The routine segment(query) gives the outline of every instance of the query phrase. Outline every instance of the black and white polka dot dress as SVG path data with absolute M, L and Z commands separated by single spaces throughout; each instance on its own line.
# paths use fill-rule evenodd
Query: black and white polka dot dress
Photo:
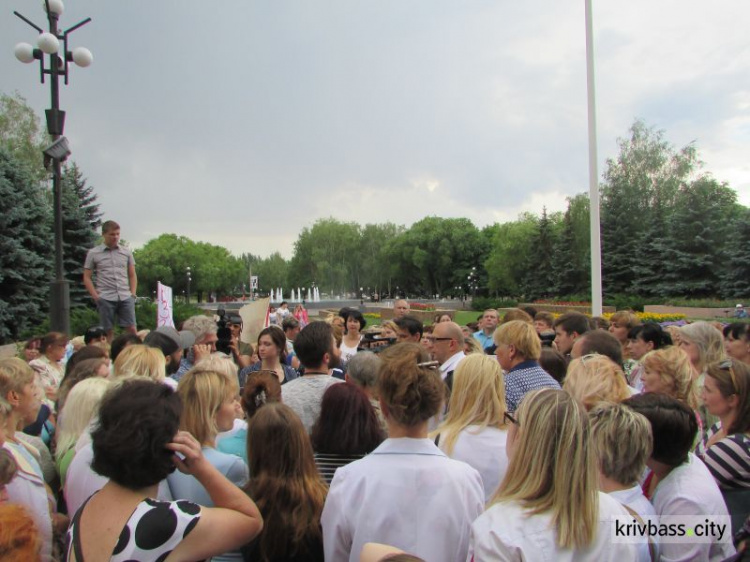
M 191 502 L 183 500 L 167 502 L 160 501 L 148 498 L 139 503 L 121 532 L 117 543 L 110 558 L 111 562 L 150 561 L 163 561 L 180 542 L 194 529 L 200 518 L 200 506 Z M 84 562 L 80 546 L 80 516 L 86 503 L 77 512 L 68 531 L 67 542 L 68 560 L 73 551 L 78 562 Z

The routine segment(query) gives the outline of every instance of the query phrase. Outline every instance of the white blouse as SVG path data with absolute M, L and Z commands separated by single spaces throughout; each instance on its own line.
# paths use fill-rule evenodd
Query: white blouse
M 467 463 L 479 472 L 483 482 L 485 503 L 489 501 L 507 472 L 508 460 L 506 449 L 507 431 L 488 427 L 480 430 L 480 426 L 469 426 L 461 431 L 454 445 L 453 450 L 449 456 L 454 459 Z M 441 435 L 439 441 L 439 447 L 447 454 L 445 447 L 446 435 Z
M 479 473 L 466 464 L 449 458 L 428 439 L 397 438 L 384 441 L 373 453 L 336 471 L 325 504 L 321 520 L 323 531 L 325 561 L 330 562 L 359 561 L 361 551 L 365 543 L 373 542 L 391 545 L 432 562 L 453 562 L 464 560 L 468 549 L 470 525 L 483 510 L 484 494 Z
M 613 543 L 611 540 L 613 517 L 617 516 L 628 517 L 627 511 L 614 499 L 600 492 L 598 526 L 591 545 L 583 550 L 561 549 L 556 542 L 556 533 L 552 526 L 552 514 L 548 512 L 531 515 L 518 502 L 504 502 L 495 504 L 476 520 L 472 527 L 468 561 L 480 562 L 495 561 L 603 562 L 625 562 L 637 560 L 636 545 L 623 543 Z

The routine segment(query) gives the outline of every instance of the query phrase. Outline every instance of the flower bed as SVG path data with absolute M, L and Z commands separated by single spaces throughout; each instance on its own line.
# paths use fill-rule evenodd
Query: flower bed
M 416 303 L 409 303 L 410 309 L 417 311 L 431 311 L 433 312 L 437 310 L 434 304 Z
M 655 322 L 657 323 L 677 321 L 686 319 L 686 315 L 678 313 L 665 313 L 643 312 L 635 312 L 636 316 L 643 322 Z M 608 319 L 614 314 L 612 313 L 604 313 L 603 316 Z

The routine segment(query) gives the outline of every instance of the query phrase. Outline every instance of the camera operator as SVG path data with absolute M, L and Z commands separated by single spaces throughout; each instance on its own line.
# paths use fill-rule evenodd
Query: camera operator
M 219 339 L 217 343 L 217 350 L 225 352 L 232 357 L 236 365 L 241 369 L 252 364 L 254 352 L 251 344 L 240 341 L 243 325 L 243 321 L 240 315 L 232 312 L 228 316 L 222 308 L 216 313 L 220 315 L 220 319 L 217 323 L 219 327 L 218 333 Z M 222 320 L 225 324 L 227 332 L 222 332 Z M 227 340 L 222 339 L 228 337 Z

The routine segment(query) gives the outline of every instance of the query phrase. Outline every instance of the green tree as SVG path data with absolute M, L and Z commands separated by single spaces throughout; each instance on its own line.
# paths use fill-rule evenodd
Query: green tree
M 620 149 L 617 159 L 608 159 L 601 191 L 602 252 L 603 286 L 605 294 L 625 293 L 633 289 L 638 263 L 638 254 L 632 250 L 633 244 L 641 239 L 643 228 L 651 219 L 651 211 L 656 200 L 670 209 L 680 188 L 685 185 L 698 163 L 696 150 L 691 144 L 677 151 L 665 140 L 663 131 L 656 131 L 637 120 L 631 127 L 629 139 L 618 139 Z
M 750 209 L 744 208 L 739 212 L 737 217 L 726 233 L 726 272 L 722 281 L 722 292 L 725 298 L 733 298 L 737 299 L 750 297 Z
M 225 248 L 202 242 L 195 242 L 185 237 L 172 234 L 165 234 L 151 240 L 134 252 L 139 278 L 139 285 L 146 294 L 156 291 L 157 280 L 171 287 L 176 297 L 187 293 L 187 268 L 191 267 L 191 294 L 197 295 L 199 300 L 203 300 L 204 295 L 215 293 L 219 296 L 242 293 L 242 283 L 246 283 L 247 271 L 244 261 L 235 257 Z
M 332 218 L 317 220 L 311 228 L 304 227 L 295 243 L 294 253 L 289 266 L 289 280 L 293 286 L 309 287 L 314 283 L 324 292 L 342 293 L 356 290 L 359 274 L 357 261 L 360 236 L 360 226 L 355 223 L 345 223 Z
M 64 169 L 62 181 L 63 197 L 64 268 L 66 277 L 70 283 L 71 306 L 78 306 L 91 304 L 90 298 L 81 281 L 83 272 L 83 265 L 88 250 L 96 244 L 99 237 L 97 230 L 101 223 L 101 214 L 97 201 L 97 197 L 92 186 L 86 185 L 86 181 L 77 165 L 73 163 Z
M 718 295 L 726 259 L 724 243 L 728 234 L 728 228 L 738 215 L 737 194 L 725 184 L 721 184 L 709 176 L 702 176 L 678 192 L 674 209 L 670 217 L 668 247 L 664 257 L 665 296 L 681 296 L 691 298 L 713 297 Z
M 543 207 L 542 214 L 536 223 L 536 227 L 531 239 L 531 250 L 527 255 L 524 277 L 524 286 L 523 291 L 527 298 L 533 300 L 538 298 L 551 296 L 554 292 L 555 280 L 553 268 L 553 256 L 558 237 L 555 237 L 554 226 L 547 214 L 546 207 Z
M 51 241 L 49 209 L 45 203 L 43 193 L 28 167 L 5 147 L 0 146 L 0 342 L 14 341 L 22 332 L 40 325 L 48 308 L 49 286 L 52 270 Z
M 398 281 L 400 287 L 411 293 L 420 293 L 426 295 L 445 295 L 453 292 L 455 286 L 463 283 L 470 269 L 478 265 L 482 250 L 482 245 L 479 231 L 470 220 L 463 218 L 450 218 L 428 217 L 416 223 L 410 228 L 392 241 L 389 247 L 388 254 L 394 266 L 398 268 Z
M 552 267 L 554 279 L 554 292 L 560 296 L 566 296 L 590 292 L 590 227 L 589 200 L 586 194 L 580 194 L 568 199 L 568 205 L 562 221 L 560 235 L 557 241 L 552 261 Z
M 387 248 L 390 241 L 394 239 L 403 232 L 404 228 L 391 223 L 382 224 L 366 224 L 361 230 L 357 260 L 359 264 L 358 272 L 359 276 L 357 287 L 370 288 L 370 292 L 376 292 L 382 295 L 384 291 L 390 292 L 391 283 L 393 275 L 391 265 L 387 257 Z
M 288 273 L 289 267 L 289 263 L 283 258 L 279 252 L 274 252 L 268 258 L 260 259 L 253 265 L 253 274 L 258 276 L 259 291 L 262 293 L 268 293 L 271 289 L 283 288 L 286 294 L 289 294 Z
M 532 250 L 531 243 L 536 227 L 537 219 L 533 214 L 523 213 L 518 220 L 502 224 L 498 226 L 493 245 L 488 257 L 484 265 L 488 276 L 489 289 L 497 295 L 505 297 L 516 296 L 520 294 L 520 286 L 525 272 L 526 258 Z
M 41 127 L 39 118 L 23 97 L 16 92 L 14 95 L 0 94 L 0 144 L 8 149 L 17 161 L 26 165 L 33 180 L 41 181 L 48 175 L 43 166 L 42 150 L 47 142 L 47 137 Z

